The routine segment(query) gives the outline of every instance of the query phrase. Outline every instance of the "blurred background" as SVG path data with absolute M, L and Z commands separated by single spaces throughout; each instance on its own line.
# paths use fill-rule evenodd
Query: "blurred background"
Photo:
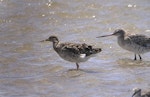
M 136 87 L 142 88 L 143 92 L 150 90 L 150 52 L 142 55 L 144 61 L 133 61 L 134 57 L 134 54 L 123 49 L 118 46 L 116 37 L 98 38 L 95 37 L 102 35 L 114 33 L 114 30 L 120 28 L 125 30 L 129 34 L 143 34 L 150 37 L 150 0 L 0 0 L 0 97 L 121 97 L 131 97 L 133 88 Z M 80 64 L 80 71 L 71 71 L 68 69 L 72 69 L 76 68 L 75 63 L 71 63 L 63 60 L 55 53 L 52 47 L 52 43 L 46 42 L 44 43 L 38 42 L 49 37 L 51 35 L 55 35 L 59 37 L 60 42 L 66 42 L 85 43 L 93 45 L 95 47 L 101 47 L 103 51 L 88 61 Z

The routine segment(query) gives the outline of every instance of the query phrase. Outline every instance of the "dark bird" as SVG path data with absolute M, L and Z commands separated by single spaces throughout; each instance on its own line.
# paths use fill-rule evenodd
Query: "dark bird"
M 55 36 L 51 36 L 47 39 L 40 42 L 47 41 L 49 41 L 53 43 L 53 48 L 61 58 L 67 61 L 76 63 L 77 71 L 79 68 L 79 64 L 80 62 L 84 62 L 87 61 L 90 57 L 94 57 L 92 56 L 100 52 L 101 52 L 101 48 L 94 48 L 90 45 L 84 44 L 86 43 L 81 44 L 73 43 L 59 43 L 59 41 L 57 37 Z

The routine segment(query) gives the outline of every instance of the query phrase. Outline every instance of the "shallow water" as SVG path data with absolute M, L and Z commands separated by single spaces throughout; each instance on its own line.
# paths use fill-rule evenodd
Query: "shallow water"
M 150 37 L 150 0 L 138 0 L 134 1 L 128 0 L 83 0 L 72 0 L 74 1 L 66 0 L 35 0 L 0 0 L 0 74 L 0 97 L 131 97 L 133 87 L 138 87 L 146 91 L 150 90 L 150 52 L 142 55 L 144 61 L 133 61 L 134 55 L 131 53 L 119 47 L 116 41 L 116 37 L 113 37 L 97 39 L 96 37 L 100 35 L 111 34 L 116 28 L 123 28 L 130 34 L 144 34 Z M 56 54 L 52 48 L 52 44 L 47 42 L 43 43 L 38 42 L 47 38 L 51 35 L 57 35 L 62 42 L 68 42 L 85 43 L 90 44 L 96 47 L 101 47 L 103 51 L 88 61 L 80 64 L 80 71 L 70 70 L 76 68 L 75 64 L 63 60 Z

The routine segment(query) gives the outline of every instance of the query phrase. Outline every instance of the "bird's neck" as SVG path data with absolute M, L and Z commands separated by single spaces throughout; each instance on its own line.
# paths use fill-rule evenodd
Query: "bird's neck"
M 125 39 L 125 35 L 121 35 L 119 36 L 118 37 L 118 44 L 120 45 L 124 45 Z
M 59 41 L 53 41 L 53 47 L 55 51 L 57 48 L 57 44 L 58 46 Z

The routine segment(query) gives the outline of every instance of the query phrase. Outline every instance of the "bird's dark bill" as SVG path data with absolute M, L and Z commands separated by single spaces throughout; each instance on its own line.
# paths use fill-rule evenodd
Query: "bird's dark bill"
M 41 42 L 49 41 L 49 39 L 44 40 L 40 41 Z
M 112 34 L 110 35 L 106 35 L 95 37 L 97 38 L 106 37 L 114 35 Z

